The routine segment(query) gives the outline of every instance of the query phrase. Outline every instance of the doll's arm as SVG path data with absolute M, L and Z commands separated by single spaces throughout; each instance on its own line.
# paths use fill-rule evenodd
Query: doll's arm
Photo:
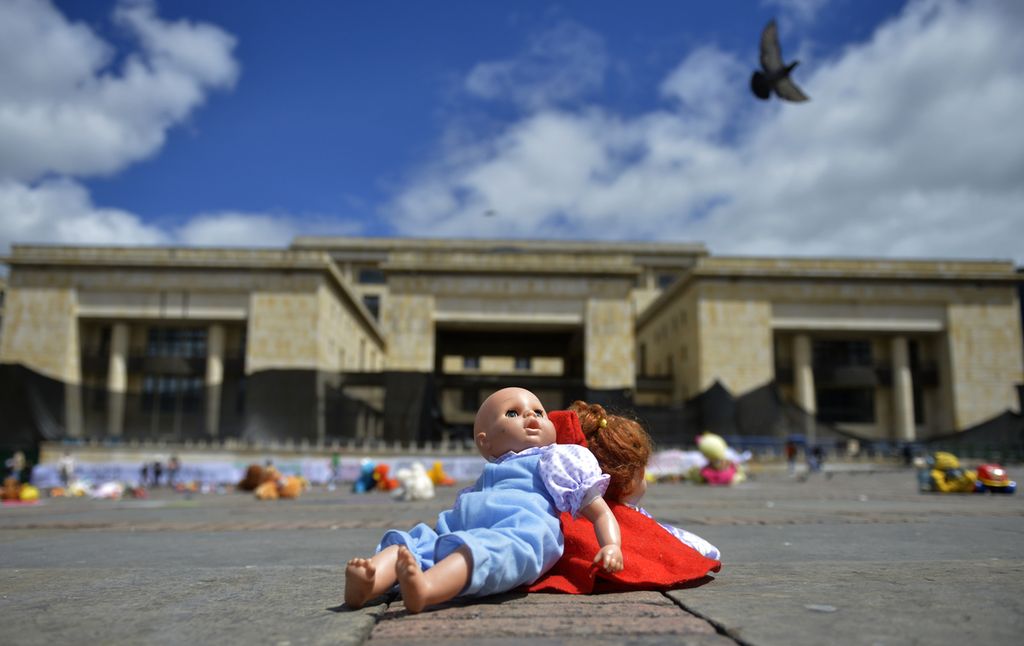
M 621 536 L 618 522 L 605 500 L 598 495 L 592 502 L 581 510 L 582 515 L 593 523 L 598 542 L 602 546 L 592 562 L 600 564 L 603 569 L 608 572 L 620 572 L 624 567 L 621 549 Z

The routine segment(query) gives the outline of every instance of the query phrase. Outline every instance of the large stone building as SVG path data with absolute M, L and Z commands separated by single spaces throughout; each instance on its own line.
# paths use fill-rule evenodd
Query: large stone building
M 1018 287 L 1021 277 L 1010 262 L 772 259 L 712 257 L 698 244 L 343 238 L 297 238 L 288 250 L 15 246 L 10 255 L 0 349 L 7 391 L 31 404 L 15 415 L 20 432 L 60 438 L 200 440 L 290 438 L 314 443 L 374 439 L 428 442 L 465 431 L 483 394 L 512 382 L 533 388 L 552 409 L 578 398 L 676 410 L 716 384 L 737 395 L 769 385 L 816 418 L 867 438 L 907 441 L 965 428 L 1019 406 L 1016 388 L 1024 379 Z

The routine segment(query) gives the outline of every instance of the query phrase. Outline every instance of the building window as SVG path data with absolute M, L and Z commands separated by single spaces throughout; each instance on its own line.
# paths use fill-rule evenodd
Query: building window
M 817 416 L 820 421 L 828 423 L 875 423 L 874 389 L 868 388 L 837 388 L 835 389 L 824 389 L 816 391 L 817 407 Z
M 815 368 L 849 367 L 853 366 L 864 367 L 873 367 L 872 359 L 871 344 L 869 340 L 826 340 L 816 339 L 813 343 L 813 362 Z
M 201 409 L 204 393 L 204 379 L 197 377 L 185 377 L 170 375 L 156 375 L 148 374 L 143 377 L 142 402 L 142 407 L 145 412 L 151 412 L 155 410 L 165 413 L 169 413 L 178 410 L 185 412 L 195 412 Z
M 149 328 L 146 349 L 146 357 L 167 357 L 204 358 L 207 354 L 207 330 L 203 328 Z
M 476 388 L 465 388 L 461 390 L 461 395 L 460 408 L 464 411 L 475 411 L 480 407 L 479 392 Z
M 665 289 L 671 285 L 676 280 L 677 276 L 671 273 L 661 273 L 657 275 L 656 283 L 659 289 Z
M 375 320 L 379 320 L 379 314 L 381 299 L 380 295 L 372 294 L 368 294 L 363 296 L 362 300 L 364 305 Z
M 386 278 L 384 272 L 379 269 L 373 268 L 363 268 L 358 271 L 358 282 L 362 284 L 386 284 Z
M 531 357 L 516 357 L 514 365 L 516 371 L 530 371 L 532 366 Z
M 463 368 L 466 370 L 480 370 L 480 356 L 467 356 L 463 358 Z

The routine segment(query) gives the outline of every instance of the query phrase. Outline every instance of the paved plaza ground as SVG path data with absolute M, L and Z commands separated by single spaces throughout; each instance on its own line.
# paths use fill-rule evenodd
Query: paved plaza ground
M 418 615 L 405 614 L 400 599 L 387 599 L 357 612 L 342 607 L 343 563 L 353 556 L 369 554 L 384 529 L 432 520 L 454 500 L 455 489 L 444 489 L 433 502 L 397 503 L 381 492 L 359 495 L 315 489 L 296 501 L 260 502 L 245 493 L 186 496 L 158 490 L 147 500 L 50 499 L 33 506 L 5 506 L 0 511 L 0 641 L 4 644 L 435 644 L 612 644 L 828 644 L 1017 643 L 1024 632 L 1024 496 L 918 494 L 914 471 L 885 467 L 830 465 L 836 472 L 796 480 L 777 467 L 755 467 L 749 482 L 723 489 L 664 483 L 652 486 L 644 504 L 660 520 L 691 529 L 723 550 L 724 570 L 703 586 L 673 592 L 576 596 L 515 593 L 472 603 L 455 603 Z M 1021 466 L 1010 471 L 1020 480 Z

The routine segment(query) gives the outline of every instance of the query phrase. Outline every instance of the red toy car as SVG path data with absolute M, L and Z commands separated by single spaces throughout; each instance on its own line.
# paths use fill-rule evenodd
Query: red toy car
M 1016 488 L 1016 482 L 1010 480 L 1006 471 L 1001 465 L 995 464 L 981 464 L 977 470 L 977 475 L 976 490 L 980 492 L 988 491 L 994 493 L 1002 493 L 1011 494 L 1015 492 Z

